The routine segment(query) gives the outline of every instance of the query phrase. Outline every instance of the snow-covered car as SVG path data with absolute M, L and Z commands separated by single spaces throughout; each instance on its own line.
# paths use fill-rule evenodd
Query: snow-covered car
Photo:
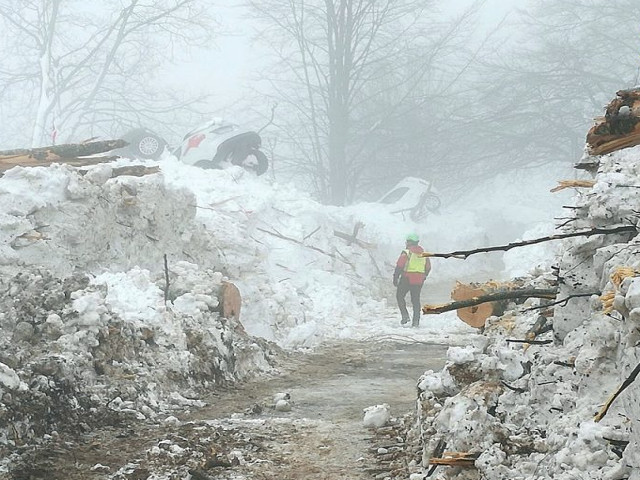
M 209 122 L 187 133 L 184 137 L 181 144 L 173 153 L 184 163 L 204 168 L 221 168 L 229 164 L 242 166 L 250 170 L 254 170 L 258 175 L 265 173 L 268 167 L 268 161 L 266 155 L 260 150 L 261 144 L 261 138 L 257 132 L 245 129 L 237 125 L 216 117 Z
M 390 213 L 406 215 L 413 221 L 418 221 L 424 218 L 430 213 L 438 213 L 442 201 L 434 191 L 431 183 L 419 178 L 413 177 L 405 177 L 388 192 L 375 203 L 382 204 Z
M 209 122 L 187 133 L 183 138 L 180 144 L 170 149 L 177 158 L 187 164 L 207 169 L 220 168 L 230 165 L 239 165 L 260 175 L 266 172 L 268 168 L 268 160 L 265 154 L 260 150 L 261 144 L 261 137 L 257 132 L 242 128 L 238 125 L 219 118 L 215 118 Z M 124 154 L 147 159 L 159 159 L 168 144 L 161 136 L 146 128 L 138 128 L 125 133 L 122 137 L 129 145 L 122 150 Z

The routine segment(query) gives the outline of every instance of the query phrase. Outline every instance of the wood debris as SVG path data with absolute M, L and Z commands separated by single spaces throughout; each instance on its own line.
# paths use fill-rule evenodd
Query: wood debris
M 114 149 L 125 147 L 128 143 L 123 140 L 108 140 L 77 144 L 67 144 L 29 149 L 20 149 L 0 151 L 0 173 L 17 166 L 27 167 L 44 166 L 48 166 L 54 163 L 61 163 L 76 166 L 81 166 L 90 165 L 107 162 L 120 157 L 114 156 L 99 156 Z
M 462 452 L 444 452 L 441 457 L 429 459 L 429 465 L 436 465 L 457 466 L 461 467 L 474 467 L 475 461 L 479 456 L 479 453 Z
M 602 420 L 617 397 L 628 387 L 635 381 L 637 377 L 640 372 L 640 364 L 638 364 L 627 378 L 613 394 L 609 398 L 602 408 L 594 418 L 594 422 L 598 422 Z
M 593 127 L 588 131 L 586 139 L 588 150 L 591 155 L 604 155 L 620 149 L 631 147 L 640 144 L 640 88 L 618 91 L 615 98 L 607 105 L 604 117 L 597 118 Z
M 631 267 L 617 267 L 614 271 L 610 276 L 612 282 L 618 289 L 625 278 L 637 276 L 639 272 Z
M 473 297 L 466 300 L 450 302 L 451 303 L 436 305 L 423 305 L 422 310 L 423 314 L 437 314 L 445 312 L 473 306 L 485 303 L 511 299 L 532 298 L 541 298 L 554 299 L 557 293 L 557 289 L 546 289 L 525 288 L 521 289 L 509 290 L 495 292 Z M 481 324 L 479 328 L 484 325 L 484 319 Z
M 558 182 L 560 184 L 549 191 L 553 193 L 568 188 L 592 188 L 596 182 L 592 180 L 562 180 Z
M 501 292 L 514 289 L 518 287 L 514 282 L 501 282 L 491 281 L 481 284 L 477 283 L 465 284 L 457 281 L 455 286 L 451 293 L 451 299 L 455 301 L 463 301 L 484 296 L 490 293 Z M 505 311 L 506 302 L 502 301 L 494 301 L 457 309 L 457 316 L 466 323 L 475 328 L 479 328 L 483 327 L 487 318 L 493 315 L 501 315 Z

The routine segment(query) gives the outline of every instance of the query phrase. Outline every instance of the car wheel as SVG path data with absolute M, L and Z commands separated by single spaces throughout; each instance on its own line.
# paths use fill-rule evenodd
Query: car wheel
M 243 162 L 243 167 L 247 169 L 255 172 L 258 176 L 264 174 L 268 169 L 268 160 L 265 154 L 261 151 L 257 149 L 252 149 L 247 156 Z
M 415 221 L 419 221 L 425 218 L 428 212 L 434 213 L 438 213 L 441 205 L 441 201 L 439 197 L 432 193 L 425 193 L 420 199 L 419 203 L 415 207 L 411 209 L 410 214 L 411 220 Z
M 136 129 L 126 133 L 122 138 L 129 143 L 127 150 L 133 155 L 140 158 L 158 160 L 162 154 L 167 143 L 164 139 L 156 134 L 145 129 Z

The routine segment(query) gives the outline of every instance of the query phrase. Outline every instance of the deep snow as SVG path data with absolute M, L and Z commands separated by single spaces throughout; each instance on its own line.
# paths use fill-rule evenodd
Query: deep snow
M 64 166 L 11 169 L 0 180 L 0 289 L 4 294 L 0 304 L 0 413 L 5 421 L 0 429 L 0 448 L 41 439 L 68 425 L 70 411 L 78 417 L 104 407 L 140 418 L 165 415 L 173 409 L 198 404 L 200 391 L 273 369 L 270 357 L 276 348 L 310 347 L 331 339 L 401 337 L 460 345 L 472 350 L 451 350 L 450 359 L 463 363 L 486 343 L 485 338 L 450 313 L 423 318 L 420 329 L 400 327 L 390 275 L 407 233 L 418 232 L 427 251 L 448 251 L 506 242 L 552 230 L 552 217 L 563 199 L 546 193 L 552 181 L 519 183 L 506 177 L 481 185 L 483 193 L 443 205 L 442 213 L 417 224 L 387 212 L 378 205 L 365 204 L 342 208 L 322 206 L 290 185 L 274 183 L 238 168 L 207 171 L 183 165 L 168 154 L 160 163 L 161 173 L 140 177 L 110 177 L 113 167 L 144 162 L 126 160 L 80 169 Z M 545 244 L 512 253 L 477 256 L 465 260 L 435 260 L 423 293 L 423 301 L 447 301 L 449 288 L 455 280 L 486 280 L 520 275 L 537 265 L 543 272 L 554 259 L 555 245 Z M 243 299 L 240 321 L 219 317 L 218 293 L 225 279 L 237 284 Z M 333 231 L 351 232 L 356 222 L 365 223 L 357 238 L 372 246 L 349 245 Z M 503 357 L 504 372 L 518 372 L 518 352 Z M 41 415 L 42 409 L 58 412 L 58 417 Z M 169 286 L 165 282 L 164 255 L 168 264 Z
M 639 430 L 639 384 L 633 382 L 612 404 L 607 414 L 601 420 L 595 416 L 639 363 L 637 322 L 640 317 L 640 260 L 636 233 L 571 238 L 562 242 L 556 258 L 557 273 L 533 271 L 529 278 L 531 285 L 546 287 L 558 284 L 558 300 L 577 294 L 593 294 L 571 299 L 552 308 L 529 309 L 545 305 L 531 299 L 521 306 L 513 306 L 501 317 L 490 317 L 484 332 L 484 341 L 476 339 L 475 344 L 449 350 L 447 364 L 441 372 L 428 371 L 420 378 L 417 434 L 422 439 L 424 463 L 433 455 L 439 442 L 445 442 L 447 451 L 476 452 L 475 469 L 439 468 L 431 478 L 534 479 L 568 480 L 580 478 L 615 480 L 640 478 Z M 576 219 L 564 227 L 565 231 L 622 225 L 637 225 L 640 200 L 637 178 L 640 171 L 640 146 L 601 156 L 595 187 L 579 191 L 570 204 Z M 546 316 L 554 329 L 538 337 L 550 344 L 525 346 L 507 342 L 506 339 L 522 339 L 540 315 Z

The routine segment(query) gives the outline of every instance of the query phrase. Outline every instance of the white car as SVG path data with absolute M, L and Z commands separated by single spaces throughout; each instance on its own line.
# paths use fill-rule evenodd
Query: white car
M 238 125 L 231 123 L 219 118 L 215 118 L 209 122 L 187 133 L 178 146 L 172 149 L 172 153 L 180 160 L 187 164 L 207 169 L 220 168 L 230 165 L 239 165 L 260 175 L 266 172 L 268 168 L 268 160 L 265 154 L 260 150 L 261 138 L 257 132 L 242 128 Z M 166 141 L 152 131 L 145 128 L 139 128 L 128 132 L 121 137 L 130 144 L 123 150 L 128 154 L 138 157 L 150 159 L 158 159 L 167 145 Z
M 419 178 L 413 177 L 406 177 L 375 203 L 383 204 L 393 214 L 401 214 L 404 218 L 408 217 L 414 221 L 418 221 L 424 218 L 429 213 L 438 213 L 441 205 L 440 199 L 433 190 L 431 183 Z

